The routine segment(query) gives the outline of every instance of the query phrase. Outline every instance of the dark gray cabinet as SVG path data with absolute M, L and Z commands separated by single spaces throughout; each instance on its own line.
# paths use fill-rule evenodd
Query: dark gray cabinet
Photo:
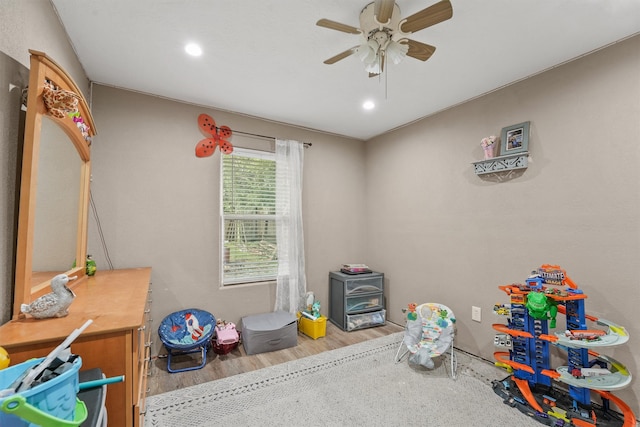
M 348 331 L 384 325 L 386 314 L 384 307 L 384 274 L 377 272 L 353 275 L 340 272 L 330 272 L 329 277 L 329 320 L 343 330 Z

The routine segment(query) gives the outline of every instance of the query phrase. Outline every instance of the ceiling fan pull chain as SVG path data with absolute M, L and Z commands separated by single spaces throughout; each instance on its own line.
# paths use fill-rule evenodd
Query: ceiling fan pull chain
M 389 99 L 388 98 L 388 69 L 384 71 L 385 87 L 385 100 Z

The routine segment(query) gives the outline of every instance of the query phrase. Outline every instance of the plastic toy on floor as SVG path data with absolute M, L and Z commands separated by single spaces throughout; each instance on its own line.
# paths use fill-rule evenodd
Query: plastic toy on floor
M 510 298 L 509 309 L 505 316 L 507 324 L 495 323 L 492 328 L 503 334 L 509 334 L 511 345 L 507 351 L 495 351 L 496 365 L 512 369 L 513 373 L 504 379 L 493 381 L 493 389 L 506 403 L 545 425 L 560 426 L 636 427 L 635 415 L 627 404 L 611 392 L 628 386 L 631 382 L 631 373 L 623 364 L 609 356 L 595 352 L 595 347 L 610 347 L 625 344 L 630 338 L 624 327 L 586 313 L 585 301 L 587 297 L 559 266 L 544 264 L 526 280 L 526 284 L 514 284 L 499 286 Z M 551 344 L 566 354 L 567 366 L 551 367 Z M 556 326 L 556 313 L 566 316 L 566 326 L 559 332 L 552 333 L 548 331 Z M 592 392 L 599 394 L 603 404 L 594 403 Z M 587 329 L 587 321 L 606 329 Z M 610 410 L 611 401 L 621 411 L 622 415 Z
M 235 324 L 231 322 L 227 322 L 223 320 L 219 319 L 216 324 L 216 340 L 219 345 L 228 344 L 233 344 L 239 342 L 239 335 L 236 328 Z
M 219 318 L 216 323 L 214 339 L 212 341 L 213 349 L 216 354 L 223 355 L 227 354 L 237 348 L 240 342 L 240 333 L 237 329 L 235 324 L 231 322 L 227 322 Z
M 308 292 L 305 296 L 305 309 L 301 311 L 301 315 L 302 315 L 312 320 L 316 320 L 321 317 L 320 308 L 321 310 L 321 305 L 320 301 L 315 299 L 315 296 L 313 292 Z
M 312 305 L 312 314 L 315 318 L 319 318 L 320 316 L 320 301 L 317 301 L 316 299 Z

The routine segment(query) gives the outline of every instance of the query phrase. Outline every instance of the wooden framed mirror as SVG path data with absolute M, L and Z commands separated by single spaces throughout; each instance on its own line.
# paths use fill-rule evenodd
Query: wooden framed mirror
M 77 283 L 85 278 L 85 263 L 87 252 L 87 230 L 89 203 L 90 169 L 90 142 L 95 133 L 94 122 L 86 100 L 73 80 L 63 69 L 44 53 L 30 50 L 31 54 L 20 193 L 13 314 L 14 319 L 19 317 L 21 304 L 27 304 L 39 296 L 49 292 L 50 281 L 56 274 L 65 273 L 79 278 L 70 284 Z M 74 95 L 74 108 L 70 110 L 63 105 L 47 105 L 43 94 L 50 89 L 61 95 Z

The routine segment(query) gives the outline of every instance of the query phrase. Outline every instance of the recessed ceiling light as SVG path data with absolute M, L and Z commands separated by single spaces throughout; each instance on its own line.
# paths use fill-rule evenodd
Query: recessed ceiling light
M 185 50 L 189 55 L 194 56 L 199 56 L 202 54 L 202 50 L 200 46 L 194 43 L 190 43 L 185 46 Z
M 373 101 L 369 100 L 367 101 L 365 101 L 362 106 L 365 110 L 371 110 L 375 108 L 375 104 Z

